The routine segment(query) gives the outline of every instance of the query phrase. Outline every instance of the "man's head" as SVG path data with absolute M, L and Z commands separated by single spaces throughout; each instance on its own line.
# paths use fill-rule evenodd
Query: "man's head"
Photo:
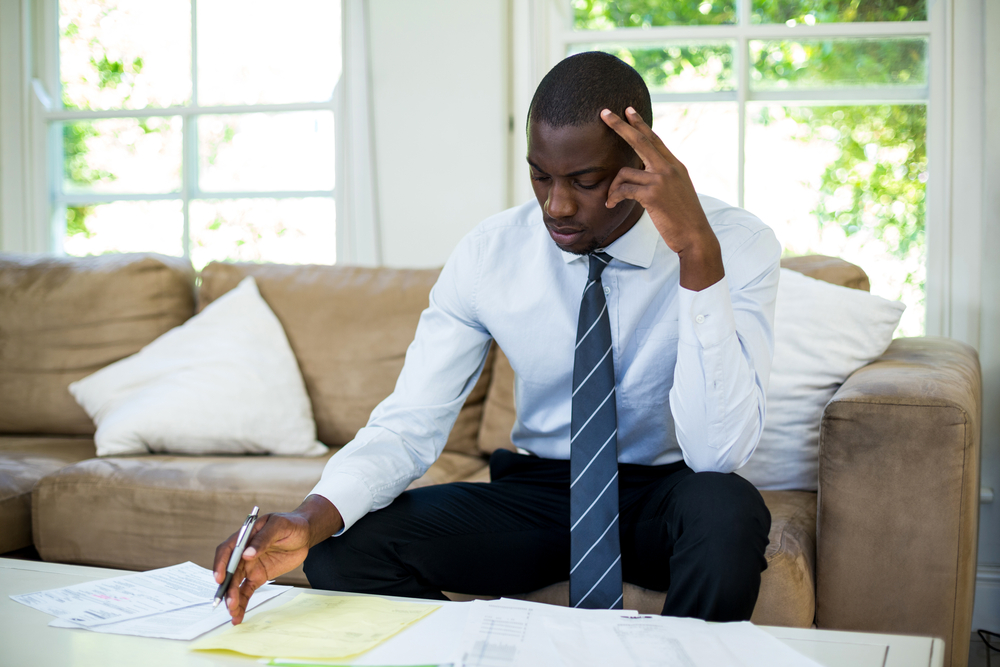
M 528 158 L 534 191 L 543 211 L 543 218 L 553 240 L 564 250 L 584 254 L 609 244 L 630 229 L 642 214 L 642 208 L 633 200 L 626 200 L 610 210 L 605 205 L 611 184 L 622 167 L 642 168 L 642 163 L 632 148 L 601 120 L 600 112 L 607 108 L 624 118 L 626 108 L 633 107 L 648 124 L 652 125 L 652 108 L 648 90 L 639 73 L 616 57 L 601 52 L 588 52 L 569 57 L 555 66 L 540 83 L 528 110 Z

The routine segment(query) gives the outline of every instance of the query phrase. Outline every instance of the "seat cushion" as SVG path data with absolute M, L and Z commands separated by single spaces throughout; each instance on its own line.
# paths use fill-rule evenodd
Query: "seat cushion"
M 92 435 L 96 429 L 88 416 L 68 392 L 68 385 L 111 363 L 138 352 L 144 346 L 192 316 L 194 305 L 194 275 L 189 261 L 153 254 L 113 254 L 98 257 L 66 258 L 43 256 L 0 255 L 0 433 L 25 434 Z
M 0 437 L 0 554 L 30 546 L 32 542 L 31 494 L 36 482 L 43 477 L 73 463 L 95 456 L 95 446 L 92 438 L 88 437 Z
M 199 297 L 199 310 L 237 285 L 245 276 L 252 275 L 256 280 L 261 294 L 281 323 L 300 366 L 313 409 L 319 441 L 331 446 L 344 446 L 366 424 L 373 409 L 393 391 L 422 311 L 428 306 L 430 290 L 437 278 L 439 270 L 374 269 L 361 267 L 210 263 L 203 271 Z M 489 356 L 483 373 L 458 417 L 445 450 L 475 455 L 484 402 L 494 361 Z
M 768 567 L 762 575 L 761 587 L 756 606 L 751 620 L 756 624 L 795 627 L 811 627 L 815 613 L 815 557 L 816 493 L 789 491 L 774 491 L 761 493 L 772 515 L 769 546 L 766 551 Z M 653 591 L 625 582 L 623 608 L 637 610 L 642 613 L 657 614 L 661 612 L 666 596 L 665 592 Z M 569 586 L 567 580 L 526 595 L 511 597 L 566 606 L 569 600 Z M 446 593 L 453 600 L 469 600 L 477 596 Z
M 87 564 L 143 571 L 189 560 L 205 567 L 212 567 L 216 546 L 239 527 L 254 504 L 263 513 L 289 511 L 298 506 L 319 479 L 329 455 L 312 458 L 267 456 L 188 456 L 146 455 L 131 457 L 114 457 L 81 461 L 41 479 L 33 494 L 34 542 L 43 560 Z M 486 466 L 484 459 L 447 451 L 413 486 L 456 481 Z M 300 568 L 279 579 L 285 583 L 306 584 L 305 576 Z

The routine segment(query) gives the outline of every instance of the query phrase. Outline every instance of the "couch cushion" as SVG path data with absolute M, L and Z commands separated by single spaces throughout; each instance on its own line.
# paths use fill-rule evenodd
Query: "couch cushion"
M 203 270 L 199 299 L 199 309 L 233 288 L 247 275 L 255 276 L 260 292 L 283 326 L 300 366 L 312 404 L 320 442 L 334 446 L 343 446 L 366 424 L 371 412 L 393 390 L 421 312 L 427 307 L 429 292 L 438 276 L 439 270 L 406 270 L 332 266 L 305 266 L 211 263 Z M 457 420 L 446 450 L 475 454 L 483 405 L 493 363 L 491 358 Z
M 94 434 L 94 424 L 66 389 L 70 383 L 135 352 L 170 329 L 184 322 L 193 315 L 193 270 L 187 260 L 151 254 L 117 254 L 83 258 L 63 258 L 0 254 L 0 433 Z
M 0 554 L 32 545 L 31 492 L 37 481 L 43 477 L 65 466 L 95 456 L 94 439 L 87 437 L 0 437 Z
M 755 624 L 795 627 L 811 627 L 815 612 L 815 559 L 816 493 L 787 491 L 761 492 L 772 515 L 772 522 L 766 556 L 768 567 L 762 575 L 759 597 L 751 619 Z M 625 582 L 623 608 L 637 610 L 641 613 L 656 614 L 661 612 L 666 596 L 665 592 L 653 591 Z M 529 594 L 512 596 L 517 598 L 566 606 L 569 600 L 569 582 L 561 582 Z M 454 600 L 468 600 L 477 597 L 449 592 L 447 596 Z
M 138 570 L 152 569 L 190 560 L 205 567 L 211 567 L 216 546 L 238 528 L 253 505 L 259 505 L 262 513 L 293 510 L 318 481 L 329 455 L 312 458 L 265 456 L 184 456 L 150 455 L 84 460 L 41 479 L 33 494 L 34 542 L 43 560 L 79 563 Z M 456 481 L 485 466 L 482 458 L 447 452 L 413 486 Z M 307 583 L 300 567 L 279 580 L 286 583 Z M 100 520 L 81 519 L 81 513 Z
M 804 275 L 833 284 L 865 291 L 870 291 L 870 283 L 867 274 L 858 266 L 839 258 L 821 255 L 808 255 L 795 257 L 785 257 L 780 260 L 781 267 L 793 270 Z

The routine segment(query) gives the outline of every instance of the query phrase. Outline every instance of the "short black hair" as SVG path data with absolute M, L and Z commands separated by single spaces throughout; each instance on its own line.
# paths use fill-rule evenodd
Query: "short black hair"
M 582 125 L 601 120 L 600 113 L 605 107 L 625 119 L 625 109 L 632 106 L 648 125 L 652 126 L 652 105 L 649 91 L 640 74 L 632 67 L 615 56 L 603 52 L 591 51 L 570 56 L 555 65 L 539 83 L 529 107 L 527 125 L 533 122 L 558 127 Z M 615 135 L 624 147 L 631 151 L 626 142 Z

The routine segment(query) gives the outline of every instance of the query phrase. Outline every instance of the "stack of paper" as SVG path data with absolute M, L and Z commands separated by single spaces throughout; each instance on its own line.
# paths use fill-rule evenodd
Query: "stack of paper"
M 472 602 L 462 640 L 461 663 L 465 667 L 546 667 L 585 665 L 612 665 L 698 667 L 705 666 L 758 667 L 820 667 L 815 662 L 796 652 L 772 636 L 749 623 L 713 624 L 694 619 L 641 615 L 631 611 L 588 611 L 504 599 Z
M 63 588 L 12 596 L 13 600 L 57 617 L 49 626 L 65 628 L 82 628 L 97 632 L 185 640 L 190 640 L 229 621 L 230 617 L 224 605 L 212 609 L 212 601 L 218 586 L 211 571 L 189 562 L 174 566 L 110 579 L 98 580 Z M 251 599 L 250 609 L 284 592 L 290 587 L 267 584 L 257 590 Z

